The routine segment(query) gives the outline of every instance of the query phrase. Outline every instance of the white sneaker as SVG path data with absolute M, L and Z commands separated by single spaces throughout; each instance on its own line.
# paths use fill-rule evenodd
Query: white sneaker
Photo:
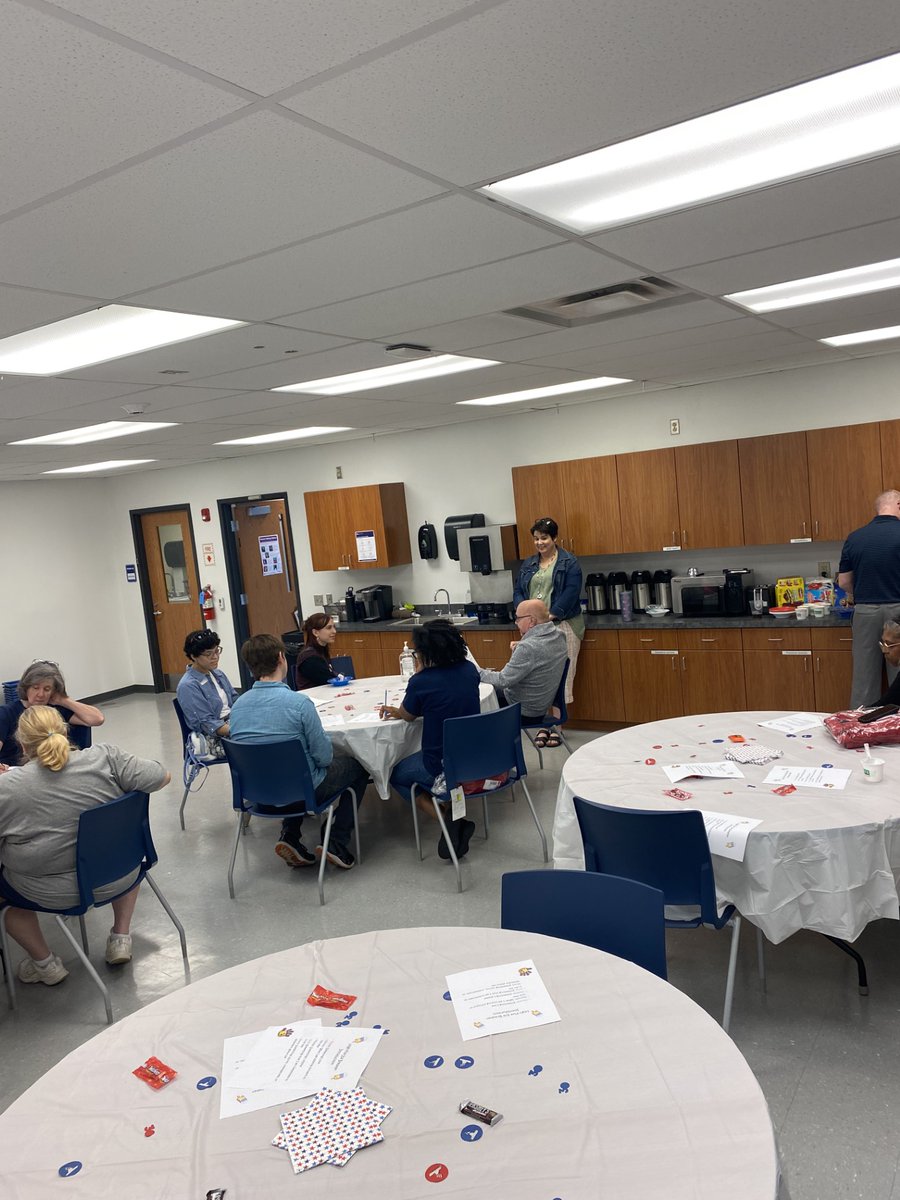
M 41 982 L 48 986 L 52 986 L 62 982 L 69 973 L 58 956 L 54 955 L 48 964 L 40 967 L 32 958 L 26 958 L 20 962 L 17 971 L 17 978 L 24 983 L 34 983 Z
M 110 932 L 107 941 L 105 958 L 108 965 L 120 965 L 130 962 L 132 958 L 132 935 Z

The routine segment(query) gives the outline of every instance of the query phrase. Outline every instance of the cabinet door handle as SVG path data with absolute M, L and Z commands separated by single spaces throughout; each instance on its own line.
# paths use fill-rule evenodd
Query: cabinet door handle
M 677 668 L 677 658 L 673 657 L 671 661 L 672 661 L 672 667 L 673 671 L 678 669 Z
M 575 552 L 575 539 L 571 537 L 570 542 L 570 548 L 573 553 Z
M 682 546 L 683 548 L 687 546 L 687 537 L 686 530 L 682 530 Z
M 818 536 L 819 532 L 819 524 L 818 520 L 815 520 L 814 525 L 814 530 L 815 536 Z
M 809 671 L 809 659 L 804 657 L 803 660 L 804 666 L 804 670 L 807 674 Z
M 819 673 L 821 670 L 821 660 L 818 655 L 816 658 L 816 673 Z
M 673 543 L 677 542 L 677 530 L 673 530 L 672 533 L 672 537 Z
M 713 638 L 700 638 L 701 642 L 706 643 L 714 643 L 719 639 Z
M 803 535 L 806 536 L 806 524 L 805 520 L 801 522 L 801 526 Z
M 639 639 L 641 643 L 645 643 L 652 644 L 655 642 L 655 639 L 651 637 L 649 638 L 642 637 Z
M 770 642 L 777 642 L 779 643 L 784 641 L 784 639 L 780 637 L 777 638 L 773 637 L 769 637 L 767 640 Z
M 684 656 L 683 655 L 681 659 L 682 665 L 682 670 L 686 672 L 686 661 Z

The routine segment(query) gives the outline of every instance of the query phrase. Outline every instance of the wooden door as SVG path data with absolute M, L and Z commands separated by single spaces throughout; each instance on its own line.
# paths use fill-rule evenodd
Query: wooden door
M 809 504 L 809 486 L 805 432 L 739 439 L 738 446 L 744 529 L 744 544 L 753 546 L 788 542 L 812 538 Z
M 246 616 L 249 636 L 268 633 L 278 636 L 287 631 L 295 629 L 294 611 L 298 606 L 295 569 L 291 547 L 288 517 L 284 499 L 267 499 L 232 505 L 232 519 L 236 524 L 235 535 L 241 575 L 241 592 L 246 598 Z
M 811 651 L 793 650 L 744 650 L 744 669 L 746 693 L 746 708 L 751 711 L 762 710 L 815 711 L 815 703 Z
M 874 500 L 882 490 L 882 462 L 880 429 L 878 423 L 806 431 L 812 523 L 812 535 L 816 540 L 842 541 L 850 531 L 867 523 L 874 515 Z
M 880 422 L 882 478 L 882 491 L 891 489 L 900 490 L 900 420 Z
M 577 661 L 577 669 L 574 687 L 574 701 L 569 707 L 570 716 L 573 720 L 623 723 L 625 719 L 625 708 L 620 658 L 615 631 L 588 631 L 585 635 Z
M 622 549 L 621 525 L 616 459 L 613 455 L 575 460 L 561 464 L 561 474 L 566 501 L 566 535 L 565 546 L 574 554 L 583 556 L 620 553 Z
M 330 571 L 350 567 L 350 519 L 344 497 L 348 489 L 330 490 L 304 493 L 307 525 L 313 569 L 317 571 Z
M 141 514 L 140 521 L 152 608 L 152 629 L 167 690 L 173 690 L 185 669 L 186 663 L 183 647 L 187 634 L 205 626 L 199 606 L 199 586 L 192 534 L 188 513 L 184 509 Z
M 680 656 L 682 672 L 682 702 L 685 715 L 709 712 L 721 712 L 742 711 L 746 708 L 746 702 L 742 651 L 694 650 L 682 652 Z
M 679 546 L 681 534 L 678 509 L 674 451 L 670 449 L 616 455 L 622 534 L 622 552 L 658 551 L 666 547 Z
M 681 680 L 680 658 L 676 650 L 660 650 L 632 651 L 621 651 L 620 657 L 626 721 L 630 723 L 643 723 L 682 715 Z
M 560 463 L 549 463 L 512 468 L 512 477 L 519 548 L 523 557 L 527 557 L 534 552 L 530 528 L 538 518 L 545 516 L 553 517 L 559 527 L 560 539 L 569 537 L 567 510 L 567 503 Z
M 674 451 L 680 530 L 679 540 L 683 549 L 742 546 L 744 537 L 737 440 L 676 447 Z

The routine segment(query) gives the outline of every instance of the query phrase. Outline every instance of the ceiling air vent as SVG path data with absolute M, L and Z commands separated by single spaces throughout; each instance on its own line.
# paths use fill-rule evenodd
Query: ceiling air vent
M 563 327 L 573 327 L 610 318 L 635 309 L 661 303 L 694 298 L 691 294 L 676 285 L 654 277 L 648 277 L 602 288 L 550 299 L 505 311 L 511 315 L 524 317 Z

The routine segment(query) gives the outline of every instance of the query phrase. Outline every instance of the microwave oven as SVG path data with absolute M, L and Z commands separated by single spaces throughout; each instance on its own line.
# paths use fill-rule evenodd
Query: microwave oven
M 741 569 L 737 570 L 726 570 L 720 573 L 679 576 L 674 576 L 671 581 L 672 609 L 675 614 L 687 617 L 718 617 L 743 615 L 746 608 L 744 587 L 752 584 L 752 571 Z

